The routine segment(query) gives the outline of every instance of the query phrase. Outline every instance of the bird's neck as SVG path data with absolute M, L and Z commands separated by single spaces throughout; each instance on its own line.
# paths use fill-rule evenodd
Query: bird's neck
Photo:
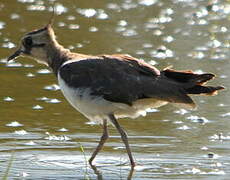
M 49 44 L 46 48 L 46 52 L 45 55 L 46 61 L 49 67 L 52 68 L 53 71 L 56 76 L 57 76 L 59 68 L 67 61 L 72 60 L 76 60 L 76 61 L 89 58 L 96 57 L 94 56 L 77 53 L 74 53 L 70 51 L 71 50 L 65 48 L 61 45 L 55 40 L 53 42 Z
M 53 71 L 56 76 L 57 76 L 59 68 L 63 65 L 66 61 L 76 59 L 76 60 L 80 58 L 77 58 L 81 56 L 81 54 L 71 52 L 70 50 L 65 48 L 61 45 L 55 40 L 54 41 L 54 42 L 49 45 L 46 49 L 46 55 L 48 64 L 50 68 L 52 68 Z
M 70 58 L 70 54 L 71 54 L 70 50 L 64 48 L 64 47 L 57 43 L 51 45 L 46 48 L 46 55 L 48 64 L 51 69 L 52 67 L 52 69 L 56 76 L 57 76 L 58 70 L 64 62 L 68 61 Z

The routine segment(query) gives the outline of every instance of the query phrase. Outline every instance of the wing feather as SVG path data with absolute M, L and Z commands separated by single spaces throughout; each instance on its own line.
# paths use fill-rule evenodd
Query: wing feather
M 92 95 L 99 96 L 103 96 L 104 99 L 114 102 L 118 102 L 128 104 L 130 105 L 136 100 L 144 97 L 142 85 L 144 76 L 151 80 L 152 82 L 158 77 L 159 71 L 143 61 L 130 57 L 126 55 L 115 55 L 107 56 L 109 55 L 104 55 L 99 57 L 101 58 L 86 59 L 65 64 L 65 65 L 60 68 L 60 74 L 63 79 L 68 82 L 69 86 L 76 88 L 91 88 Z

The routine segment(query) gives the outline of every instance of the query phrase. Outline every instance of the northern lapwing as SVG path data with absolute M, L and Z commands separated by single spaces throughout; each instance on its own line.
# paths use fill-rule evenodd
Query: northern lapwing
M 212 73 L 197 74 L 190 71 L 178 71 L 167 68 L 160 71 L 155 67 L 150 65 L 142 60 L 124 54 L 98 55 L 97 56 L 74 53 L 60 45 L 56 40 L 54 31 L 50 23 L 39 30 L 35 30 L 24 35 L 21 40 L 18 50 L 9 57 L 8 61 L 12 60 L 19 56 L 28 56 L 33 58 L 39 63 L 47 64 L 53 71 L 57 78 L 61 90 L 65 97 L 71 105 L 91 121 L 102 124 L 103 128 L 103 133 L 99 143 L 89 160 L 90 166 L 98 153 L 102 148 L 109 136 L 107 126 L 111 124 L 116 127 L 121 136 L 121 138 L 125 145 L 132 168 L 136 165 L 132 155 L 125 130 L 119 124 L 117 119 L 127 117 L 132 118 L 136 118 L 141 115 L 145 115 L 148 108 L 156 108 L 171 103 L 179 104 L 188 108 L 194 108 L 195 104 L 189 95 L 194 94 L 216 95 L 218 90 L 224 89 L 224 86 L 204 86 L 205 83 L 215 77 Z

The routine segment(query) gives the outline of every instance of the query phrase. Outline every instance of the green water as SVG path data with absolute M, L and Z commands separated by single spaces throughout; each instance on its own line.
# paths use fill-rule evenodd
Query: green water
M 5 175 L 12 154 L 15 154 L 8 175 L 9 179 L 107 179 L 127 179 L 130 170 L 129 163 L 124 146 L 120 139 L 119 135 L 113 127 L 109 127 L 111 137 L 97 157 L 95 162 L 101 174 L 97 175 L 90 167 L 85 168 L 85 153 L 87 160 L 96 146 L 103 130 L 99 126 L 89 124 L 86 118 L 71 107 L 58 89 L 55 77 L 46 67 L 24 57 L 19 58 L 16 63 L 6 65 L 5 59 L 13 52 L 23 34 L 27 32 L 45 26 L 52 14 L 52 2 L 56 2 L 56 13 L 54 27 L 58 40 L 62 44 L 76 52 L 91 54 L 127 53 L 138 58 L 141 58 L 161 69 L 172 64 L 175 69 L 191 69 L 198 72 L 212 72 L 218 76 L 209 84 L 216 85 L 223 85 L 229 89 L 230 23 L 230 1 L 219 1 L 211 5 L 212 1 L 202 0 L 167 0 L 125 0 L 119 1 L 65 0 L 0 0 L 0 80 L 1 84 L 0 93 L 0 177 Z M 229 91 L 225 90 L 217 96 L 209 97 L 205 96 L 193 98 L 198 105 L 197 110 L 191 112 L 170 105 L 160 108 L 155 112 L 133 120 L 127 119 L 120 119 L 119 121 L 129 134 L 129 141 L 137 163 L 132 179 L 228 179 L 230 172 L 229 147 L 230 149 Z M 81 149 L 80 144 L 84 148 L 84 154 Z M 209 158 L 210 153 L 215 155 Z

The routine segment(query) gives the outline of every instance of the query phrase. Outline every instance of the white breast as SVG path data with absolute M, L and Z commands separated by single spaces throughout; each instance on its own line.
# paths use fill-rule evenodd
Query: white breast
M 76 109 L 90 120 L 96 123 L 102 123 L 104 119 L 108 119 L 108 115 L 112 113 L 114 114 L 116 118 L 121 118 L 126 117 L 135 118 L 141 115 L 146 115 L 146 108 L 150 108 L 158 107 L 165 104 L 167 102 L 157 101 L 153 99 L 139 100 L 135 102 L 134 102 L 133 106 L 130 106 L 126 104 L 120 103 L 116 103 L 105 100 L 102 96 L 95 96 L 91 95 L 91 89 L 89 88 L 73 88 L 68 86 L 65 82 L 60 76 L 58 73 L 58 80 L 60 88 L 68 102 Z

